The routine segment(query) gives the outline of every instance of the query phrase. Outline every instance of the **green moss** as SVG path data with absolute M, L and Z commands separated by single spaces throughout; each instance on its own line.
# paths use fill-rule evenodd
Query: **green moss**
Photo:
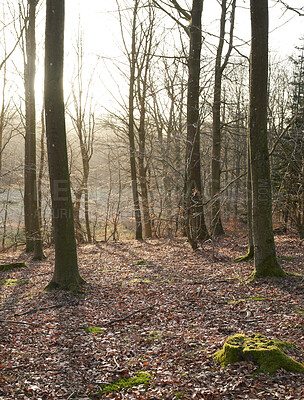
M 93 327 L 85 327 L 84 330 L 88 333 L 98 333 L 103 334 L 104 332 L 105 331 L 101 328 L 96 326 L 91 326 Z
M 26 264 L 22 262 L 18 262 L 16 263 L 6 264 L 0 265 L 0 271 L 7 271 L 12 270 L 18 268 L 28 268 Z
M 133 279 L 129 282 L 132 283 L 150 283 L 152 282 L 148 279 L 144 279 L 137 278 Z
M 151 376 L 148 372 L 141 371 L 137 373 L 136 377 L 130 378 L 124 378 L 120 380 L 116 381 L 111 384 L 103 384 L 100 388 L 99 396 L 103 396 L 102 395 L 120 391 L 124 389 L 128 389 L 132 387 L 137 386 L 144 384 L 149 384 L 150 380 L 151 380 Z
M 234 258 L 234 262 L 238 262 L 249 261 L 253 259 L 254 257 L 254 252 L 253 248 L 249 248 L 251 249 L 248 249 L 248 251 L 246 255 L 239 257 L 235 259 Z
M 161 331 L 155 330 L 153 331 L 151 331 L 149 335 L 149 339 L 154 340 L 159 340 L 161 339 L 163 335 Z
M 1 279 L 0 281 L 0 285 L 7 286 L 17 286 L 27 284 L 31 283 L 30 282 L 26 280 L 18 279 Z
M 137 260 L 136 263 L 136 265 L 143 266 L 148 265 L 148 262 L 144 260 Z
M 301 309 L 297 307 L 296 306 L 294 310 L 296 314 L 303 315 L 304 314 L 304 310 Z
M 299 277 L 303 278 L 301 277 L 304 277 L 304 274 L 302 274 L 294 272 L 287 272 L 287 275 L 292 276 Z
M 282 368 L 289 371 L 304 373 L 304 365 L 287 356 L 283 351 L 284 348 L 293 346 L 292 344 L 274 339 L 268 339 L 262 335 L 259 334 L 247 336 L 240 334 L 234 336 L 227 339 L 222 349 L 214 353 L 214 357 L 223 367 L 239 361 L 250 361 L 254 362 L 260 366 L 258 372 L 267 372 L 271 374 L 275 373 L 278 369 Z
M 260 278 L 277 277 L 281 277 L 286 276 L 286 274 L 279 264 L 276 258 L 272 256 L 268 256 L 264 261 L 256 265 L 255 264 L 255 269 L 253 274 L 252 279 Z
M 227 305 L 228 304 L 236 304 L 240 302 L 257 301 L 264 301 L 268 299 L 259 295 L 254 295 L 256 296 L 251 296 L 247 298 L 243 299 L 234 300 L 228 301 Z
M 245 299 L 240 299 L 236 300 L 232 300 L 228 301 L 227 305 L 228 304 L 236 304 L 241 302 L 245 302 L 247 300 Z

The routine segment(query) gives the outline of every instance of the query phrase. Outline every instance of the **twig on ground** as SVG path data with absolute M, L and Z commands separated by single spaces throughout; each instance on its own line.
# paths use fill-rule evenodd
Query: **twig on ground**
M 101 325 L 104 326 L 104 327 L 107 326 L 114 324 L 114 323 L 123 321 L 129 318 L 134 315 L 142 312 L 144 313 L 151 309 L 158 306 L 161 307 L 162 305 L 160 304 L 155 304 L 148 306 L 134 311 L 126 315 L 126 316 L 115 319 L 112 320 Z M 171 304 L 177 301 L 175 299 L 170 301 L 163 305 L 165 305 Z
M 115 355 L 113 358 L 115 363 L 117 367 L 117 369 L 120 369 L 121 368 L 117 361 Z
M 56 305 L 46 307 L 42 307 L 34 309 L 29 310 L 25 312 L 18 314 L 14 314 L 14 317 L 17 317 L 30 314 L 33 313 L 41 311 L 46 311 L 44 310 L 59 308 L 63 307 L 67 305 L 76 304 L 78 304 L 78 302 L 72 302 L 70 303 L 63 303 Z
M 21 324 L 34 326 L 34 324 L 27 322 L 22 321 L 18 321 L 8 320 L 0 319 L 0 323 L 18 324 Z
M 138 313 L 145 312 L 146 312 L 150 309 L 154 308 L 157 305 L 155 304 L 148 306 L 134 311 L 126 315 L 126 316 L 115 319 L 112 320 L 102 325 L 104 326 L 108 326 L 114 324 L 114 323 L 123 321 Z

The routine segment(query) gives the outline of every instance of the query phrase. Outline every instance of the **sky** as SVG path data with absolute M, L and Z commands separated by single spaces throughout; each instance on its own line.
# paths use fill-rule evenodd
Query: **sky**
M 98 51 L 105 55 L 115 53 L 116 47 L 115 41 L 120 41 L 120 35 L 116 11 L 116 0 L 109 0 L 105 1 L 95 0 L 66 0 L 66 25 L 69 32 L 75 30 L 75 22 L 80 14 L 86 34 L 89 39 L 92 51 Z M 270 46 L 271 48 L 284 54 L 289 54 L 292 49 L 297 43 L 300 36 L 304 34 L 303 24 L 304 22 L 304 17 L 300 17 L 291 11 L 284 12 L 284 7 L 277 4 L 274 0 L 269 0 L 269 18 Z M 250 31 L 249 8 L 249 0 L 237 0 L 236 23 L 236 35 L 249 39 Z M 204 7 L 202 21 L 204 27 L 214 29 L 220 16 L 220 8 L 216 0 L 204 0 Z M 302 5 L 302 0 L 289 0 L 289 4 Z M 181 0 L 180 3 L 185 5 L 185 1 Z
M 77 34 L 79 19 L 83 30 L 85 43 L 85 70 L 88 78 L 98 63 L 95 74 L 99 78 L 94 81 L 96 102 L 107 107 L 113 106 L 118 95 L 118 91 L 121 84 L 121 78 L 114 64 L 118 64 L 125 60 L 121 49 L 122 45 L 120 29 L 116 11 L 117 7 L 116 0 L 66 0 L 66 21 L 65 44 L 66 48 L 65 71 L 65 82 L 66 92 L 68 92 L 71 80 L 75 71 L 75 61 L 73 48 Z M 275 0 L 269 0 L 270 34 L 270 49 L 272 53 L 279 53 L 282 58 L 290 56 L 294 51 L 294 47 L 299 44 L 299 38 L 304 35 L 303 23 L 304 17 L 300 17 L 291 11 L 285 12 L 282 6 L 275 4 Z M 203 28 L 207 33 L 206 42 L 212 41 L 215 45 L 218 39 L 213 39 L 218 31 L 218 25 L 220 14 L 220 7 L 217 0 L 204 0 L 204 7 L 202 19 Z M 250 31 L 249 0 L 237 0 L 235 36 L 249 43 Z M 43 72 L 43 49 L 40 44 L 40 65 L 37 71 L 37 89 L 41 94 L 41 104 L 42 102 Z M 42 9 L 38 16 L 37 21 L 38 30 L 37 41 L 43 44 L 44 26 L 44 10 Z M 302 6 L 303 0 L 288 0 L 289 4 Z M 245 54 L 249 55 L 249 45 L 241 50 Z M 180 0 L 180 4 L 186 4 L 186 0 Z M 0 0 L 0 4 L 5 4 L 5 0 Z M 39 95 L 36 99 L 39 103 Z
M 77 31 L 77 24 L 80 15 L 81 22 L 85 36 L 87 57 L 88 70 L 92 69 L 96 62 L 98 55 L 100 58 L 98 69 L 100 72 L 100 78 L 103 88 L 100 87 L 100 97 L 104 99 L 111 96 L 110 92 L 115 91 L 114 84 L 110 85 L 111 80 L 115 79 L 115 72 L 111 65 L 110 59 L 118 60 L 122 59 L 121 45 L 121 36 L 116 9 L 116 0 L 109 0 L 105 1 L 95 0 L 66 0 L 66 38 L 67 48 L 71 48 L 69 44 L 73 42 Z M 279 53 L 281 57 L 289 57 L 293 52 L 295 46 L 299 44 L 299 39 L 304 33 L 303 27 L 304 17 L 297 16 L 294 12 L 286 11 L 283 7 L 270 0 L 269 7 L 269 46 L 272 53 Z M 237 0 L 236 20 L 235 35 L 241 39 L 249 41 L 250 35 L 250 25 L 249 0 Z M 204 0 L 204 7 L 202 19 L 204 30 L 211 33 L 207 39 L 212 41 L 212 35 L 218 33 L 218 23 L 220 15 L 220 6 L 216 0 Z M 302 5 L 302 0 L 289 0 L 290 4 L 299 6 Z M 249 45 L 242 50 L 245 54 L 249 55 Z M 185 4 L 185 0 L 180 0 L 180 4 Z M 68 68 L 72 67 L 67 64 Z M 67 75 L 71 75 L 70 71 Z

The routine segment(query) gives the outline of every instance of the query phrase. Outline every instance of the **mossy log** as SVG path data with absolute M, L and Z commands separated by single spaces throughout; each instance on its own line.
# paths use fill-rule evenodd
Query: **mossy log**
M 214 353 L 214 357 L 223 367 L 240 361 L 251 361 L 260 366 L 258 372 L 264 372 L 272 374 L 282 368 L 288 371 L 293 372 L 304 373 L 304 365 L 291 358 L 284 353 L 283 349 L 292 346 L 290 343 L 281 341 L 274 339 L 269 339 L 259 334 L 247 336 L 242 334 L 238 334 L 227 339 L 222 349 Z
M 28 268 L 26 264 L 23 262 L 15 262 L 17 263 L 13 263 L 0 265 L 0 271 L 7 271 L 12 270 L 18 268 Z

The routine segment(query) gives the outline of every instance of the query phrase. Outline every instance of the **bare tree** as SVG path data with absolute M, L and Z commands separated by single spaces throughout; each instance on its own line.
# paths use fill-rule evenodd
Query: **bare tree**
M 131 42 L 131 50 L 128 52 L 128 46 L 125 41 L 123 29 L 121 12 L 119 3 L 117 3 L 119 14 L 122 37 L 125 50 L 128 55 L 129 69 L 129 86 L 128 109 L 128 134 L 130 158 L 131 182 L 136 227 L 135 236 L 137 240 L 142 240 L 143 236 L 142 227 L 142 223 L 138 187 L 137 178 L 136 157 L 135 134 L 134 102 L 135 96 L 136 70 L 136 65 L 138 53 L 137 42 L 137 34 L 136 36 L 138 12 L 140 0 L 134 0 L 134 3 L 132 15 Z
M 203 202 L 202 187 L 200 153 L 200 109 L 199 105 L 200 85 L 200 68 L 201 46 L 202 40 L 201 23 L 203 0 L 193 0 L 191 15 L 191 23 L 189 29 L 190 45 L 188 63 L 188 70 L 189 74 L 188 79 L 187 110 L 187 133 L 186 156 L 185 188 L 186 222 L 186 230 L 188 239 L 193 249 L 197 249 L 198 241 L 206 239 L 208 236 L 207 228 L 205 223 Z
M 203 0 L 193 0 L 191 10 L 186 10 L 175 0 L 170 0 L 166 3 L 153 0 L 153 2 L 183 28 L 189 38 L 187 101 L 187 128 L 186 151 L 185 183 L 184 186 L 184 202 L 185 228 L 188 239 L 193 249 L 198 248 L 198 242 L 208 238 L 208 232 L 205 221 L 204 213 L 202 186 L 201 169 L 200 129 L 201 125 L 199 100 L 200 94 L 200 80 L 201 58 L 202 35 L 201 22 L 203 6 Z M 176 18 L 172 12 L 172 8 L 176 10 L 178 17 Z M 182 21 L 187 20 L 186 26 Z M 170 12 L 166 6 L 171 7 Z
M 218 236 L 223 234 L 224 232 L 221 219 L 221 212 L 219 192 L 220 192 L 221 168 L 221 137 L 222 133 L 221 122 L 221 104 L 222 82 L 222 77 L 229 60 L 233 45 L 233 37 L 235 14 L 236 0 L 233 0 L 231 4 L 230 27 L 230 32 L 228 49 L 222 63 L 222 56 L 225 39 L 225 30 L 228 7 L 227 4 L 227 0 L 221 0 L 221 8 L 220 31 L 215 64 L 214 83 L 214 91 L 212 112 L 213 116 L 212 154 L 211 179 L 211 195 L 214 199 L 211 208 L 211 230 L 213 236 Z
M 88 242 L 92 242 L 92 237 L 90 225 L 89 212 L 89 199 L 88 184 L 90 169 L 90 162 L 93 155 L 95 134 L 96 125 L 95 124 L 95 118 L 90 91 L 96 67 L 95 66 L 89 79 L 85 83 L 84 76 L 85 56 L 83 44 L 83 33 L 79 32 L 75 49 L 76 50 L 77 64 L 76 74 L 73 78 L 72 83 L 72 103 L 69 108 L 68 113 L 72 121 L 74 129 L 77 135 L 79 142 L 82 165 L 81 175 L 78 186 L 75 190 L 74 213 L 76 232 L 76 237 L 79 242 L 84 241 L 83 232 L 80 221 L 80 208 L 82 196 L 84 195 L 84 201 L 86 233 Z

